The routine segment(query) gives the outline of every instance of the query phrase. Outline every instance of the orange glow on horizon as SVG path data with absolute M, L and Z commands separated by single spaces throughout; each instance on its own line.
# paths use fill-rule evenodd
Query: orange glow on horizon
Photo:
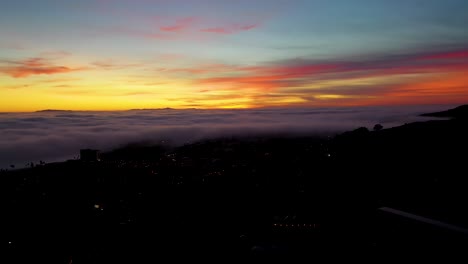
M 233 65 L 210 61 L 193 61 L 188 65 L 184 65 L 187 58 L 173 57 L 153 63 L 142 63 L 122 61 L 99 61 L 86 65 L 86 59 L 64 54 L 11 61 L 0 62 L 0 112 L 34 111 L 46 109 L 85 110 L 117 110 L 163 108 L 236 109 L 268 107 L 362 106 L 366 105 L 460 103 L 468 102 L 468 65 L 466 51 L 457 52 L 441 53 L 419 57 L 409 56 L 398 61 L 391 58 L 388 62 L 382 59 L 368 62 L 361 61 L 317 63 L 305 61 L 295 61 L 270 65 Z

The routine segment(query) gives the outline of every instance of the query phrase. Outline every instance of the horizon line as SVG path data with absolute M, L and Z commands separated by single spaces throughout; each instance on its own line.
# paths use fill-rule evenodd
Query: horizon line
M 15 113 L 30 113 L 53 112 L 114 112 L 137 111 L 162 110 L 174 110 L 178 111 L 183 110 L 206 110 L 204 111 L 213 110 L 213 111 L 220 110 L 245 110 L 266 109 L 264 110 L 273 109 L 313 109 L 336 108 L 356 108 L 363 107 L 361 108 L 372 107 L 388 107 L 411 106 L 433 106 L 468 105 L 468 102 L 464 103 L 435 103 L 413 104 L 407 104 L 403 103 L 399 104 L 366 105 L 353 105 L 331 106 L 271 106 L 259 107 L 237 108 L 193 108 L 195 107 L 183 108 L 166 107 L 156 108 L 142 108 L 120 109 L 82 109 L 78 110 L 66 109 L 42 109 L 27 111 L 0 111 L 0 114 Z

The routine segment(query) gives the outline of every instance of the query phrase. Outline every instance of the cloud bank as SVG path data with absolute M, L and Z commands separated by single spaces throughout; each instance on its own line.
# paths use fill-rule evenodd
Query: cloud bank
M 426 106 L 424 107 L 397 107 L 302 109 L 268 109 L 234 110 L 140 110 L 109 112 L 68 112 L 0 113 L 0 168 L 5 168 L 12 164 L 20 167 L 29 162 L 37 162 L 42 159 L 48 162 L 64 160 L 77 156 L 80 148 L 97 148 L 103 150 L 109 150 L 129 143 L 142 141 L 157 142 L 161 140 L 167 140 L 177 145 L 214 137 L 277 134 L 318 134 L 329 135 L 363 126 L 371 127 L 378 122 L 387 127 L 394 126 L 423 119 L 417 114 L 447 109 L 449 106 Z

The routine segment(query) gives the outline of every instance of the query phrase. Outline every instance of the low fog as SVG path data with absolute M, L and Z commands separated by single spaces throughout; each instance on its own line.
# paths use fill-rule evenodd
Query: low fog
M 49 162 L 60 161 L 77 157 L 80 148 L 94 148 L 106 151 L 129 143 L 140 142 L 152 142 L 156 144 L 162 140 L 178 145 L 215 137 L 234 136 L 251 136 L 271 134 L 296 135 L 331 135 L 363 126 L 370 128 L 379 122 L 386 128 L 403 124 L 428 119 L 417 116 L 422 113 L 448 109 L 452 106 L 413 106 L 411 107 L 377 107 L 355 108 L 299 109 L 212 110 L 138 110 L 107 112 L 92 112 L 50 111 L 31 113 L 0 113 L 0 168 L 6 168 L 13 164 L 17 167 L 23 167 L 29 162 L 37 163 L 40 159 Z

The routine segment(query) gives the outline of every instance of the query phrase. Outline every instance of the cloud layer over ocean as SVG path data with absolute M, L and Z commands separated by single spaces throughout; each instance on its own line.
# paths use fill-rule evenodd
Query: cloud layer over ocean
M 21 167 L 27 163 L 42 160 L 49 162 L 75 158 L 81 148 L 93 148 L 108 150 L 133 142 L 156 142 L 166 140 L 176 145 L 214 137 L 274 134 L 334 134 L 362 126 L 372 127 L 376 122 L 388 127 L 425 119 L 417 116 L 422 113 L 446 109 L 449 106 L 421 106 L 417 107 L 386 107 L 307 109 L 269 109 L 235 110 L 140 110 L 109 112 L 88 112 L 54 111 L 30 113 L 0 113 L 0 168 L 5 168 L 11 164 Z

